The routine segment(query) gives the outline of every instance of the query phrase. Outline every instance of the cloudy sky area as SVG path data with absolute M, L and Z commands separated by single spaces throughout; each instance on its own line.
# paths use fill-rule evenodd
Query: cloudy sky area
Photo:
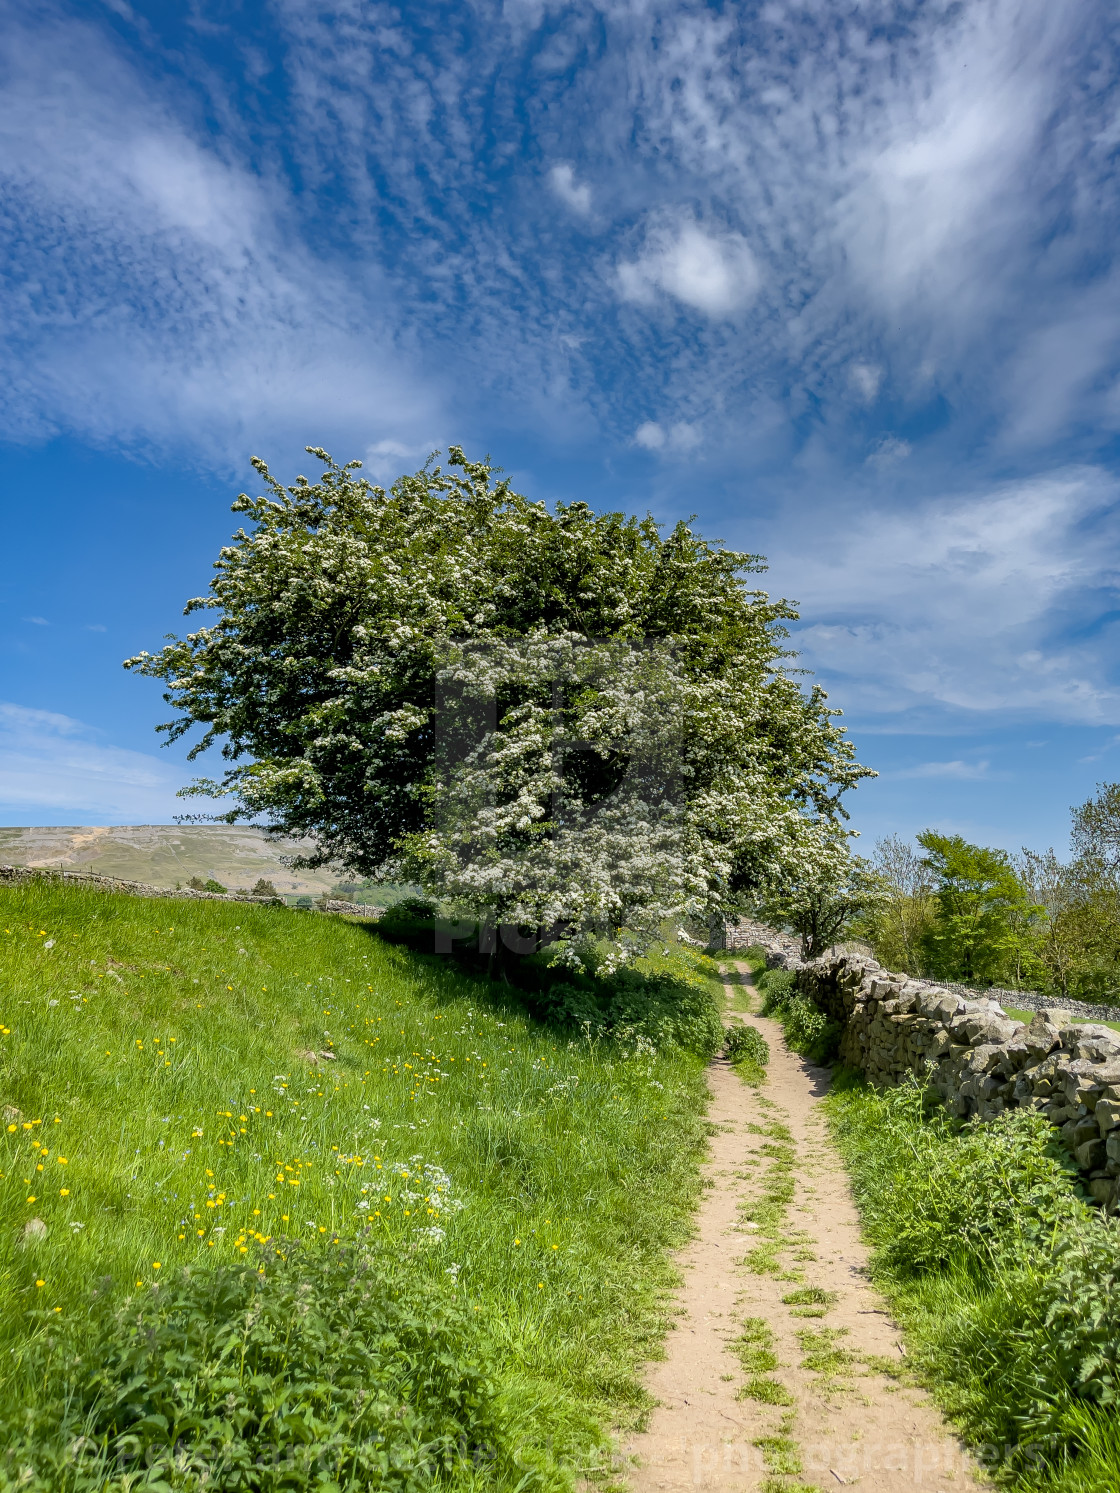
M 453 440 L 493 455 L 531 496 L 698 518 L 703 531 L 770 559 L 769 587 L 801 603 L 797 644 L 881 777 L 852 795 L 853 820 L 867 838 L 935 825 L 1005 846 L 1065 844 L 1069 805 L 1120 772 L 1120 671 L 1116 668 L 1120 397 L 1118 31 L 1111 8 L 1076 0 L 728 5 L 467 0 L 411 6 L 201 1 L 183 5 L 0 5 L 0 431 L 9 555 L 0 592 L 0 823 L 167 822 L 189 770 L 151 734 L 165 710 L 153 685 L 122 674 L 119 660 L 179 626 L 182 601 L 202 590 L 253 452 L 288 479 L 309 466 L 301 447 L 320 443 L 389 480 Z

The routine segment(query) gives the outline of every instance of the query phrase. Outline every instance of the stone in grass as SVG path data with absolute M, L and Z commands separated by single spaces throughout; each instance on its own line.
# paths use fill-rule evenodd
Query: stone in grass
M 25 1224 L 21 1233 L 21 1243 L 25 1248 L 45 1240 L 49 1232 L 47 1224 L 40 1218 L 34 1217 Z

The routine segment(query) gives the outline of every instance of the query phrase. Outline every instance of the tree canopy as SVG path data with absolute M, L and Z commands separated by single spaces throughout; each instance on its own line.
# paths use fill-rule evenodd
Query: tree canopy
M 1031 904 L 1029 893 L 1005 851 L 972 845 L 961 837 L 928 830 L 916 837 L 926 853 L 924 862 L 934 878 L 937 916 L 925 933 L 925 959 L 929 971 L 937 977 L 987 985 L 1008 977 L 1021 985 L 1028 963 L 1033 971 L 1038 962 L 1032 953 L 1044 908 Z
M 447 468 L 431 462 L 385 491 L 313 447 L 323 474 L 285 487 L 255 458 L 266 493 L 233 504 L 249 521 L 220 552 L 209 594 L 187 602 L 186 614 L 214 609 L 211 623 L 125 665 L 162 681 L 176 717 L 160 728 L 172 740 L 202 726 L 192 757 L 217 742 L 228 764 L 220 781 L 202 780 L 184 792 L 227 796 L 226 822 L 245 818 L 316 842 L 312 863 L 339 862 L 360 876 L 419 880 L 430 890 L 495 922 L 587 928 L 650 925 L 671 913 L 701 918 L 731 916 L 747 901 L 821 863 L 823 846 L 835 847 L 843 793 L 866 775 L 819 687 L 804 688 L 789 670 L 784 623 L 797 613 L 746 584 L 762 561 L 704 540 L 682 521 L 664 535 L 653 519 L 595 512 L 582 501 L 547 506 L 518 495 L 488 462 L 472 462 L 451 446 Z

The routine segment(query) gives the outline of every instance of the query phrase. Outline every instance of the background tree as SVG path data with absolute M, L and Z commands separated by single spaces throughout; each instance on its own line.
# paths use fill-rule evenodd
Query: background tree
M 846 932 L 860 925 L 879 908 L 885 895 L 881 882 L 867 862 L 851 855 L 845 834 L 839 831 L 818 840 L 810 853 L 803 854 L 797 867 L 776 880 L 759 906 L 764 916 L 800 935 L 802 957 L 806 959 L 816 958 L 841 939 Z
M 912 844 L 893 834 L 877 840 L 870 868 L 877 880 L 881 895 L 858 920 L 851 931 L 871 943 L 879 960 L 890 969 L 921 974 L 923 941 L 931 929 L 936 914 L 935 883 L 931 869 Z
M 1038 952 L 1044 908 L 1032 903 L 1006 852 L 974 845 L 957 836 L 925 831 L 916 838 L 927 854 L 923 860 L 935 879 L 936 918 L 923 937 L 922 958 L 927 970 L 936 977 L 972 984 L 1037 983 L 1042 970 Z
M 1115 877 L 1120 873 L 1120 783 L 1103 783 L 1097 785 L 1097 793 L 1083 804 L 1072 809 L 1071 846 L 1075 860 L 1096 864 L 1100 873 L 1108 873 Z
M 256 460 L 268 494 L 234 504 L 250 521 L 220 553 L 209 596 L 188 602 L 187 611 L 216 610 L 213 623 L 125 665 L 163 680 L 177 716 L 161 728 L 174 740 L 198 724 L 204 731 L 191 756 L 219 741 L 228 766 L 220 781 L 200 781 L 186 792 L 225 795 L 232 804 L 222 820 L 250 818 L 288 834 L 312 836 L 318 848 L 304 864 L 340 863 L 359 877 L 413 880 L 494 922 L 579 928 L 652 927 L 663 916 L 728 917 L 764 889 L 799 875 L 834 840 L 844 792 L 865 775 L 818 687 L 805 692 L 787 672 L 784 623 L 796 613 L 745 584 L 761 561 L 704 541 L 681 522 L 663 536 L 654 522 L 561 502 L 552 511 L 513 492 L 488 463 L 471 463 L 453 446 L 447 471 L 433 463 L 384 491 L 316 449 L 323 475 L 285 488 Z

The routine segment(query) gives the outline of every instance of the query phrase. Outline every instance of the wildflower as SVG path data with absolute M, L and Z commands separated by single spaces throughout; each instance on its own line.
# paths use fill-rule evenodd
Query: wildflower
M 64 1197 L 69 1195 L 70 1190 L 67 1188 L 60 1188 L 60 1196 Z
M 36 1287 L 39 1288 L 43 1287 L 45 1285 L 45 1281 L 42 1279 L 37 1279 L 35 1282 Z

